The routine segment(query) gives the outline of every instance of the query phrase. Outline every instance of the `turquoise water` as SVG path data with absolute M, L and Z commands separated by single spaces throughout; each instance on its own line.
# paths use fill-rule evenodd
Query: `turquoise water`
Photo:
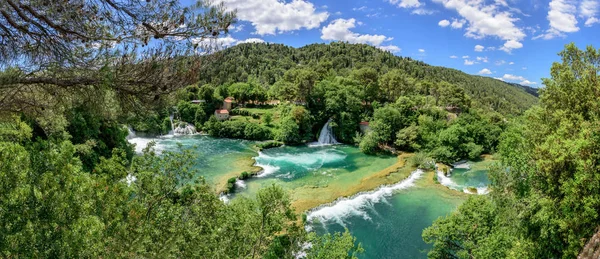
M 250 159 L 257 154 L 251 147 L 255 142 L 243 140 L 231 139 L 218 139 L 207 136 L 195 135 L 190 136 L 183 136 L 159 138 L 133 138 L 128 141 L 136 144 L 136 151 L 140 152 L 150 141 L 156 141 L 156 149 L 158 152 L 169 151 L 177 151 L 181 149 L 190 149 L 194 151 L 196 155 L 196 167 L 200 172 L 199 176 L 203 177 L 210 183 L 214 184 L 222 180 L 221 178 L 233 173 L 238 173 L 251 170 L 251 166 L 254 162 Z
M 446 177 L 442 172 L 438 171 L 437 175 L 438 177 L 438 181 L 443 185 L 455 190 L 471 193 L 467 188 L 477 188 L 477 194 L 487 194 L 488 190 L 487 186 L 491 183 L 488 176 L 488 168 L 494 161 L 483 161 L 481 162 L 469 162 L 470 168 L 454 168 L 451 172 L 450 177 Z M 473 194 L 475 194 L 473 189 Z
M 390 156 L 368 156 L 361 153 L 356 147 L 343 145 L 316 147 L 301 146 L 276 148 L 257 152 L 252 147 L 255 142 L 229 139 L 216 139 L 206 136 L 194 136 L 156 139 L 158 151 L 177 151 L 179 147 L 196 151 L 198 155 L 196 159 L 202 176 L 210 183 L 221 183 L 243 171 L 251 170 L 254 163 L 265 169 L 259 177 L 238 183 L 238 195 L 252 196 L 261 188 L 274 183 L 280 185 L 290 193 L 292 199 L 298 207 L 330 202 L 350 189 L 360 187 L 364 179 L 387 168 L 397 162 L 397 158 Z M 318 233 L 342 231 L 347 227 L 362 244 L 366 251 L 360 258 L 424 258 L 430 246 L 422 241 L 421 234 L 423 229 L 431 225 L 434 220 L 451 212 L 464 200 L 464 196 L 457 197 L 442 187 L 429 184 L 422 174 L 413 174 L 409 178 L 397 184 L 354 196 L 317 209 L 310 213 L 311 222 L 307 225 Z M 455 170 L 451 178 L 456 183 L 462 185 L 471 185 L 487 181 L 486 172 L 481 170 L 465 171 Z M 135 138 L 129 141 L 143 144 L 149 142 L 149 139 Z
M 417 185 L 425 179 L 416 180 L 417 186 L 411 186 L 394 192 L 390 196 L 376 197 L 372 194 L 365 194 L 371 197 L 357 197 L 344 201 L 342 206 L 337 204 L 316 211 L 309 215 L 313 222 L 308 226 L 321 235 L 328 232 L 343 231 L 346 227 L 354 235 L 366 251 L 359 258 L 425 258 L 430 245 L 423 242 L 421 236 L 423 229 L 431 225 L 434 220 L 450 213 L 463 201 L 463 198 L 450 196 L 442 189 L 430 186 L 424 187 Z

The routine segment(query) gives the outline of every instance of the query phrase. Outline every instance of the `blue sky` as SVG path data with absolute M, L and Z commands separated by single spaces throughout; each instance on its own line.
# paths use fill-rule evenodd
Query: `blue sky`
M 548 77 L 551 63 L 558 60 L 557 54 L 567 43 L 574 42 L 582 48 L 588 45 L 600 46 L 600 0 L 553 0 L 549 1 L 533 0 L 373 0 L 219 0 L 230 10 L 237 9 L 239 21 L 231 31 L 230 35 L 220 40 L 223 45 L 228 46 L 250 41 L 281 43 L 297 47 L 313 43 L 340 41 L 369 44 L 390 51 L 400 56 L 408 56 L 433 65 L 455 68 L 471 74 L 478 74 L 537 87 L 541 87 L 541 78 Z

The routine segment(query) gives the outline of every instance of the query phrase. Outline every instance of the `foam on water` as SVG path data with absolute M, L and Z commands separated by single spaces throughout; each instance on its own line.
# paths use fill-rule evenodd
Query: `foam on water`
M 476 187 L 477 191 L 476 193 L 470 191 L 466 188 L 470 186 L 462 186 L 453 181 L 450 177 L 445 176 L 443 172 L 439 170 L 437 170 L 437 178 L 439 183 L 449 188 L 454 190 L 461 191 L 461 190 L 465 193 L 469 194 L 473 194 L 484 195 L 489 193 L 488 187 L 484 186 Z
M 372 210 L 372 207 L 375 203 L 384 202 L 386 198 L 394 194 L 394 192 L 414 186 L 415 181 L 423 175 L 423 170 L 416 170 L 406 179 L 393 185 L 382 186 L 377 189 L 372 191 L 359 193 L 351 197 L 339 199 L 329 204 L 323 205 L 310 211 L 307 216 L 307 221 L 310 222 L 316 220 L 320 221 L 321 223 L 330 222 L 334 222 L 344 226 L 344 218 L 351 216 L 358 216 L 362 217 L 366 220 L 370 220 L 367 210 Z
M 258 166 L 271 165 L 277 167 L 277 165 L 285 163 L 292 164 L 295 166 L 300 166 L 310 170 L 315 170 L 320 168 L 324 165 L 341 161 L 345 159 L 347 155 L 341 151 L 338 151 L 334 149 L 323 149 L 315 152 L 288 153 L 284 152 L 271 155 L 260 152 L 258 157 L 255 157 Z
M 235 183 L 237 189 L 238 188 L 246 188 L 246 183 L 242 180 L 237 179 Z

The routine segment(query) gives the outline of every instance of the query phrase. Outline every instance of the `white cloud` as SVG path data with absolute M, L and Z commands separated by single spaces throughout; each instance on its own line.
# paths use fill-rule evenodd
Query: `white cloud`
M 205 39 L 197 38 L 190 39 L 193 44 L 198 44 L 198 47 L 200 47 L 202 53 L 208 53 L 206 52 L 216 51 L 236 45 L 244 43 L 264 43 L 265 41 L 259 38 L 249 38 L 245 40 L 238 40 L 234 38 L 230 35 L 225 36 L 227 37 L 223 37 L 214 39 L 210 39 L 204 38 Z
M 224 3 L 225 7 L 230 11 L 237 10 L 237 15 L 240 20 L 250 21 L 256 30 L 256 34 L 263 35 L 280 33 L 302 29 L 311 29 L 318 28 L 329 17 L 329 13 L 325 11 L 321 12 L 317 12 L 315 7 L 312 3 L 302 0 L 294 0 L 287 2 L 276 0 L 216 0 L 214 4 Z
M 367 7 L 366 6 L 362 6 L 358 8 L 354 8 L 351 10 L 358 11 L 362 11 L 367 9 Z
M 471 60 L 465 59 L 464 61 L 464 65 L 473 65 L 479 63 Z
M 504 81 L 517 81 L 520 83 L 518 84 L 529 85 L 533 85 L 538 83 L 534 82 L 528 80 L 522 76 L 518 76 L 510 74 L 504 74 L 502 78 L 503 78 Z
M 237 25 L 231 26 L 229 30 L 235 32 L 239 32 L 243 30 L 245 26 L 244 24 L 239 24 L 241 25 Z
M 600 4 L 597 0 L 584 0 L 580 3 L 579 10 L 579 16 L 585 19 L 586 20 L 584 24 L 587 27 L 589 27 L 596 23 L 600 23 L 600 20 L 595 16 L 597 15 Z
M 438 24 L 438 25 L 442 27 L 446 27 L 451 24 L 450 23 L 449 21 L 444 19 L 444 20 L 439 21 Z
M 333 21 L 328 25 L 322 28 L 321 33 L 322 31 L 321 39 L 325 40 L 342 41 L 346 41 L 352 43 L 360 43 L 369 44 L 374 46 L 379 47 L 386 41 L 390 41 L 394 38 L 383 35 L 360 34 L 353 32 L 349 29 L 355 28 L 357 23 L 354 18 L 348 19 L 341 19 L 341 18 Z M 384 47 L 389 50 L 393 49 L 398 46 L 389 45 Z
M 501 81 L 505 81 L 503 78 L 499 77 L 494 77 L 494 79 L 501 80 Z
M 536 82 L 532 82 L 528 80 L 524 80 L 520 82 L 520 84 L 525 85 L 533 85 L 537 84 Z
M 467 55 L 461 57 L 464 59 L 468 59 L 470 57 Z
M 498 60 L 500 61 L 496 61 L 495 64 L 496 65 L 500 66 L 505 64 L 507 62 L 503 60 Z
M 527 35 L 514 23 L 520 19 L 513 16 L 511 8 L 507 11 L 503 3 L 497 3 L 487 6 L 485 1 L 477 0 L 432 0 L 435 2 L 443 4 L 445 8 L 455 10 L 463 17 L 467 25 L 465 35 L 466 37 L 478 39 L 484 38 L 490 36 L 499 38 L 507 42 L 512 41 L 517 42 L 522 40 Z
M 481 61 L 485 63 L 489 62 L 488 61 L 488 57 L 478 57 L 480 56 L 476 57 L 476 58 L 477 61 Z
M 418 52 L 423 53 L 426 51 L 423 49 L 418 49 Z
M 483 69 L 478 72 L 478 74 L 483 75 L 488 75 L 493 73 L 488 69 L 486 68 Z
M 474 51 L 477 52 L 481 52 L 483 51 L 485 47 L 481 45 L 477 45 L 474 47 Z
M 464 19 L 459 20 L 455 19 L 454 18 L 452 24 L 451 22 L 451 27 L 455 29 L 458 29 L 463 27 L 463 26 L 466 22 L 466 20 Z
M 515 63 L 513 62 L 509 62 L 509 65 L 513 65 Z
M 505 43 L 501 48 L 500 46 L 500 50 L 502 50 L 508 53 L 511 53 L 513 49 L 518 49 L 523 47 L 523 44 L 517 41 L 513 40 L 510 40 L 506 42 Z
M 522 67 L 522 70 L 527 70 L 527 67 Z
M 550 28 L 543 34 L 537 36 L 532 39 L 542 38 L 543 39 L 551 39 L 557 37 L 563 37 L 566 35 L 563 33 L 569 33 L 576 32 L 580 29 L 577 25 L 578 22 L 575 15 L 577 11 L 574 0 L 552 0 L 549 4 L 549 9 L 547 17 L 549 24 Z
M 402 51 L 400 50 L 402 49 L 397 46 L 393 45 L 389 45 L 387 46 L 378 46 L 378 48 L 384 50 L 384 51 L 388 51 L 392 53 L 396 53 Z
M 437 12 L 435 10 L 431 10 L 423 8 L 415 8 L 411 13 L 411 14 L 422 15 L 431 15 Z
M 453 55 L 449 57 L 452 59 L 454 59 L 459 58 L 457 56 Z
M 398 7 L 405 8 L 416 8 L 422 6 L 423 4 L 418 1 L 420 0 L 388 0 L 388 2 L 394 5 L 398 5 Z
M 236 45 L 244 43 L 264 43 L 266 42 L 262 39 L 258 38 L 248 38 L 248 39 L 240 41 L 239 41 L 235 43 Z

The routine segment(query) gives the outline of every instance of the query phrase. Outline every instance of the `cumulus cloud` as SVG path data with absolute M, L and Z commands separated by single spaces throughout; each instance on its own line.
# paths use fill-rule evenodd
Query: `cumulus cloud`
M 367 9 L 367 7 L 365 6 L 360 6 L 362 7 L 354 8 L 351 10 L 358 11 L 362 11 Z
M 515 63 L 513 62 L 509 62 L 509 65 L 513 65 Z
M 321 39 L 325 40 L 342 41 L 346 41 L 352 43 L 358 43 L 369 44 L 380 48 L 382 44 L 387 41 L 391 41 L 393 38 L 383 35 L 361 34 L 349 30 L 356 27 L 357 22 L 354 18 L 348 19 L 341 19 L 341 18 L 333 21 L 329 24 L 321 29 Z M 387 50 L 400 49 L 396 46 L 390 45 L 388 46 L 384 46 Z
M 464 65 L 473 65 L 477 63 L 479 63 L 472 60 L 465 59 L 464 61 Z
M 240 40 L 233 38 L 230 34 L 225 37 L 217 38 L 216 39 L 198 38 L 191 39 L 191 42 L 198 45 L 203 53 L 207 53 L 212 51 L 216 51 L 230 47 L 236 45 L 244 43 L 264 43 L 265 41 L 259 38 L 249 38 L 244 40 Z
M 449 57 L 452 59 L 454 59 L 459 58 L 457 56 L 453 55 Z
M 418 49 L 418 52 L 423 53 L 426 51 L 423 49 Z
M 442 27 L 446 27 L 451 24 L 450 23 L 449 21 L 444 19 L 444 20 L 439 21 L 438 24 L 438 25 Z
M 493 73 L 488 69 L 486 68 L 483 69 L 478 72 L 478 74 L 483 75 L 488 75 Z
M 584 0 L 580 3 L 579 10 L 579 16 L 586 20 L 585 21 L 584 26 L 589 27 L 596 23 L 600 23 L 600 20 L 595 16 L 597 15 L 600 4 L 597 0 Z
M 479 61 L 486 63 L 488 62 L 488 57 L 478 57 L 480 56 L 476 57 L 476 60 Z
M 536 82 L 532 82 L 528 80 L 522 76 L 518 76 L 510 74 L 504 74 L 502 78 L 505 81 L 516 81 L 520 83 L 518 84 L 528 85 L 532 85 L 537 84 Z
M 464 59 L 468 59 L 470 57 L 467 55 L 461 57 Z
M 414 8 L 419 7 L 423 5 L 419 0 L 388 0 L 388 2 L 399 7 L 404 8 Z
M 579 31 L 579 27 L 577 26 L 578 20 L 577 22 L 576 15 L 577 9 L 573 0 L 552 0 L 549 4 L 549 10 L 547 15 L 547 19 L 549 23 L 550 28 L 544 33 L 533 38 L 534 39 L 542 38 L 543 39 L 551 39 L 557 37 L 563 37 L 566 35 L 563 33 L 570 33 Z
M 510 40 L 506 42 L 505 43 L 501 48 L 500 46 L 500 50 L 502 50 L 508 53 L 511 53 L 513 49 L 518 49 L 523 47 L 523 44 L 517 41 L 513 40 Z
M 459 15 L 463 18 L 466 25 L 466 29 L 465 36 L 471 38 L 479 39 L 487 37 L 496 37 L 507 42 L 519 42 L 527 35 L 514 23 L 520 19 L 515 17 L 512 14 L 513 9 L 505 7 L 503 3 L 495 3 L 487 6 L 485 1 L 467 0 L 433 0 L 434 2 L 442 4 L 445 8 L 457 11 Z M 461 22 L 457 20 L 457 25 Z
M 453 19 L 453 22 L 451 23 L 451 27 L 455 29 L 457 29 L 462 28 L 466 21 L 465 19 L 457 20 L 458 19 Z
M 503 60 L 499 60 L 495 62 L 495 66 L 496 65 L 500 66 L 505 64 L 507 62 Z
M 532 82 L 528 80 L 524 80 L 520 82 L 520 84 L 525 85 L 533 85 L 537 84 L 536 82 Z
M 302 29 L 312 29 L 317 28 L 329 18 L 329 13 L 325 11 L 321 12 L 317 11 L 314 5 L 310 2 L 302 0 L 293 0 L 289 2 L 274 0 L 216 0 L 214 4 L 224 3 L 225 7 L 230 11 L 237 10 L 238 19 L 250 22 L 256 29 L 256 34 L 261 35 L 281 33 Z
M 235 43 L 236 45 L 244 43 L 264 43 L 266 42 L 262 39 L 258 38 L 248 38 L 248 39 L 240 41 L 238 41 Z
M 400 50 L 402 49 L 397 46 L 393 45 L 389 45 L 387 46 L 378 46 L 378 48 L 384 50 L 384 51 L 388 51 L 392 53 L 396 53 L 402 51 Z
M 485 47 L 481 45 L 477 45 L 474 47 L 474 51 L 477 52 L 481 52 L 483 51 Z

